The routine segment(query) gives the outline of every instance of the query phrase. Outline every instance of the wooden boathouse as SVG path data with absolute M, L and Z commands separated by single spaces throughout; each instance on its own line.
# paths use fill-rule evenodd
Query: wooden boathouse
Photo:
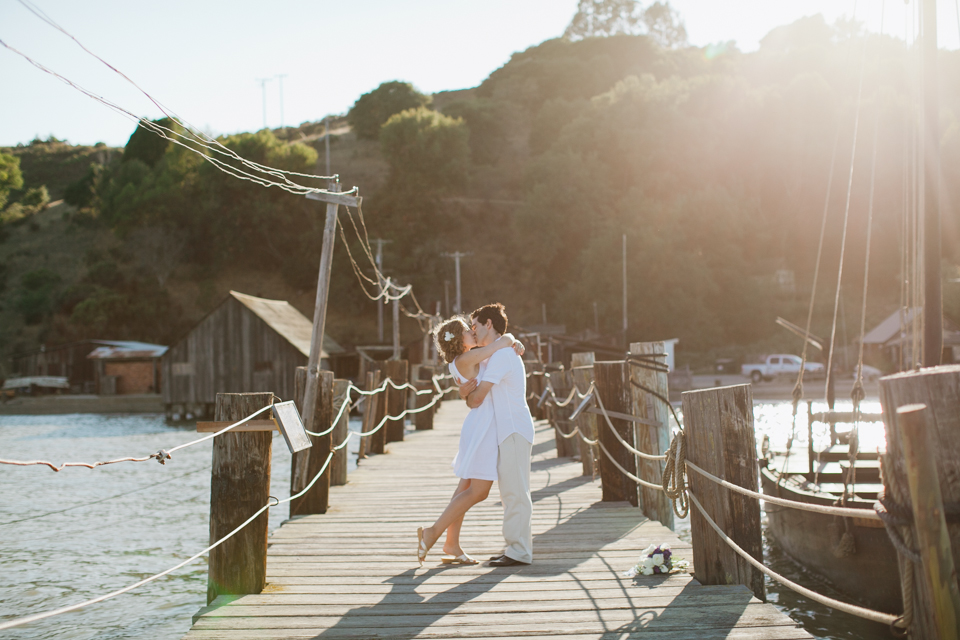
M 286 301 L 265 299 L 231 291 L 224 301 L 167 351 L 162 360 L 163 400 L 167 417 L 190 416 L 199 418 L 212 416 L 217 393 L 234 393 L 270 391 L 285 399 L 293 398 L 295 389 L 294 374 L 297 367 L 306 365 L 309 357 L 312 326 L 311 321 Z M 331 358 L 343 353 L 343 348 L 328 336 L 324 335 L 321 366 L 329 370 Z

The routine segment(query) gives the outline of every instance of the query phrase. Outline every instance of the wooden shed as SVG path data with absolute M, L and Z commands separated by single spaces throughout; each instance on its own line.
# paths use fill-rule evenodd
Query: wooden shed
M 308 363 L 313 323 L 286 301 L 264 299 L 231 291 L 226 299 L 167 351 L 162 360 L 163 398 L 166 414 L 172 419 L 211 417 L 213 413 L 217 393 L 271 391 L 284 400 L 294 399 L 295 368 Z M 330 358 L 343 352 L 342 348 L 325 334 L 322 346 L 321 368 L 330 368 Z

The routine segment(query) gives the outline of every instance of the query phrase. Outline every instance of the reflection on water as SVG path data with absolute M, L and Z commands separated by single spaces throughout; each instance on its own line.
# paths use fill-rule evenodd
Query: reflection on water
M 164 467 L 156 463 L 124 463 L 96 469 L 70 468 L 54 474 L 48 467 L 0 467 L 0 557 L 4 558 L 0 586 L 0 620 L 7 620 L 90 599 L 164 570 L 197 552 L 207 544 L 211 447 L 210 441 L 176 453 Z M 45 459 L 53 462 L 102 460 L 133 455 L 142 456 L 196 438 L 193 426 L 171 426 L 159 415 L 68 415 L 64 416 L 0 416 L 0 452 L 8 459 Z M 63 637 L 66 628 L 71 638 L 127 638 L 178 639 L 189 629 L 191 617 L 206 601 L 206 564 L 201 561 L 112 601 L 6 632 L 3 637 L 17 640 Z M 767 579 L 767 598 L 819 639 L 886 639 L 886 628 L 836 612 L 792 593 Z M 766 433 L 774 449 L 784 449 L 791 430 L 790 402 L 763 402 L 754 406 L 758 443 Z M 765 535 L 765 558 L 772 569 L 827 595 L 838 596 L 786 559 L 774 541 Z M 290 454 L 279 435 L 274 438 L 271 495 L 289 496 Z M 882 425 L 866 425 L 860 430 L 861 449 L 873 449 L 884 446 Z M 807 449 L 806 407 L 802 405 L 797 421 L 794 446 Z M 273 531 L 289 513 L 285 505 L 270 511 L 270 527 Z M 815 447 L 825 446 L 829 435 L 825 425 L 818 425 L 814 433 Z M 689 541 L 689 520 L 682 520 L 676 528 L 681 538 Z M 880 412 L 879 403 L 865 403 L 864 412 Z M 814 403 L 813 411 L 823 411 L 826 405 Z M 351 451 L 355 453 L 357 439 L 351 440 Z M 839 403 L 836 410 L 851 409 Z
M 175 453 L 165 466 L 156 462 L 122 463 L 94 469 L 68 468 L 56 474 L 47 467 L 0 467 L 0 554 L 3 570 L 0 579 L 0 620 L 9 620 L 90 599 L 163 571 L 196 553 L 208 544 L 211 440 Z M 129 456 L 144 456 L 196 438 L 194 426 L 170 426 L 160 415 L 77 415 L 51 416 L 0 416 L 0 450 L 3 458 L 27 460 L 41 459 L 53 462 L 105 460 Z M 165 640 L 179 638 L 189 629 L 192 615 L 206 602 L 206 559 L 201 559 L 181 570 L 113 600 L 2 633 L 4 638 L 19 639 L 61 638 L 69 628 L 69 638 L 149 638 Z M 282 498 L 289 495 L 290 454 L 279 433 L 274 437 L 271 494 Z M 270 530 L 275 529 L 288 514 L 287 504 L 270 511 Z M 356 437 L 350 443 L 356 452 Z

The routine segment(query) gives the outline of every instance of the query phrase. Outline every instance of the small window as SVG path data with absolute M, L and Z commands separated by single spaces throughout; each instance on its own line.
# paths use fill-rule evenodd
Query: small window
M 780 358 L 778 357 L 772 357 L 770 360 L 770 364 L 780 364 Z

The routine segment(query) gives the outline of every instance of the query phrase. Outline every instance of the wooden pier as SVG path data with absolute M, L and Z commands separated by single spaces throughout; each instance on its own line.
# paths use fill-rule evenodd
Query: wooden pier
M 403 441 L 389 443 L 387 453 L 362 460 L 346 486 L 331 487 L 329 512 L 286 521 L 270 538 L 266 589 L 260 595 L 222 596 L 197 614 L 185 639 L 380 638 L 497 638 L 554 636 L 568 640 L 635 637 L 642 633 L 665 639 L 789 639 L 813 638 L 771 605 L 762 603 L 744 586 L 702 586 L 687 572 L 663 576 L 622 577 L 649 544 L 670 543 L 677 558 L 692 560 L 691 547 L 658 522 L 647 519 L 627 502 L 602 502 L 599 481 L 583 475 L 580 462 L 556 457 L 553 430 L 547 423 L 538 423 L 531 478 L 534 507 L 534 564 L 522 567 L 450 566 L 440 564 L 442 540 L 420 568 L 416 560 L 416 527 L 431 523 L 446 505 L 456 484 L 450 467 L 467 407 L 460 401 L 443 402 L 430 431 L 408 431 Z M 482 561 L 502 551 L 500 529 L 502 510 L 495 489 L 488 499 L 467 513 L 462 535 L 463 548 Z

